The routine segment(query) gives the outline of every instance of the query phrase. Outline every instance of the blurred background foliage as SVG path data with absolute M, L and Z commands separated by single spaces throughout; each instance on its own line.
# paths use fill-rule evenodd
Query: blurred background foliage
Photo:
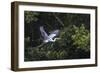
M 90 58 L 90 15 L 88 14 L 83 14 L 67 13 L 63 13 L 41 12 L 25 11 L 24 14 L 25 27 L 24 34 L 25 32 L 24 42 L 25 46 L 24 44 L 25 49 L 24 58 L 25 61 L 32 61 L 49 60 L 55 60 L 72 59 L 81 59 Z M 41 38 L 40 30 L 39 29 L 42 25 L 48 34 L 52 31 L 56 29 L 59 29 L 60 31 L 60 33 L 58 37 L 62 39 L 60 39 L 54 42 L 49 42 L 44 44 L 42 39 Z

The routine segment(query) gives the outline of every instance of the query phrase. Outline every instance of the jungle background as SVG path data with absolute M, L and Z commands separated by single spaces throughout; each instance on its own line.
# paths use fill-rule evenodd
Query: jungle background
M 86 14 L 66 13 L 48 12 L 42 12 L 28 11 L 24 11 L 24 22 L 25 24 L 24 29 L 25 27 L 24 34 L 24 49 L 25 47 L 24 54 L 24 61 L 40 61 L 49 60 L 53 60 L 76 59 L 85 59 L 90 58 L 90 14 Z M 41 34 L 39 29 L 42 25 L 48 34 L 50 33 L 48 32 L 54 31 L 52 30 L 59 29 L 60 31 L 60 33 L 58 37 L 62 39 L 60 39 L 54 42 L 49 42 L 45 44 L 43 44 L 43 40 L 41 38 Z

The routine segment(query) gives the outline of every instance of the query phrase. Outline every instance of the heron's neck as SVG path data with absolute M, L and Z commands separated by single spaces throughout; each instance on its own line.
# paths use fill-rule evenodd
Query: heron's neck
M 54 38 L 54 42 L 55 41 L 59 39 L 61 38 Z
M 55 38 L 51 40 L 53 41 L 54 42 L 59 38 Z
M 58 39 L 55 38 L 51 40 L 55 41 Z

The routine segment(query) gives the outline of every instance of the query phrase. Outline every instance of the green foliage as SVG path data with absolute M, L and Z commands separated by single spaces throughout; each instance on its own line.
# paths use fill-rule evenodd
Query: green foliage
M 63 49 L 63 51 L 48 51 L 46 55 L 48 59 L 64 59 L 66 55 L 66 53 Z
M 26 23 L 29 23 L 33 21 L 37 21 L 38 20 L 37 16 L 40 14 L 36 12 L 33 13 L 32 11 L 25 11 L 25 19 Z
M 77 26 L 73 25 L 74 31 L 75 34 L 72 35 L 73 45 L 77 46 L 77 48 L 80 48 L 85 50 L 86 51 L 90 50 L 89 49 L 90 35 L 89 31 L 87 30 L 83 24 L 79 27 L 75 27 Z

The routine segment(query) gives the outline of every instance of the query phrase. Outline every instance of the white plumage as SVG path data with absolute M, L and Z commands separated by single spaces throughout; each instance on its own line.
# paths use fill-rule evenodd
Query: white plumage
M 47 42 L 55 42 L 57 39 L 60 39 L 60 38 L 54 38 L 55 36 L 57 36 L 59 32 L 59 30 L 55 30 L 48 35 L 45 31 L 43 27 L 43 26 L 40 26 L 40 31 L 43 38 L 43 41 L 44 43 L 47 43 Z M 53 38 L 54 38 L 54 39 Z

